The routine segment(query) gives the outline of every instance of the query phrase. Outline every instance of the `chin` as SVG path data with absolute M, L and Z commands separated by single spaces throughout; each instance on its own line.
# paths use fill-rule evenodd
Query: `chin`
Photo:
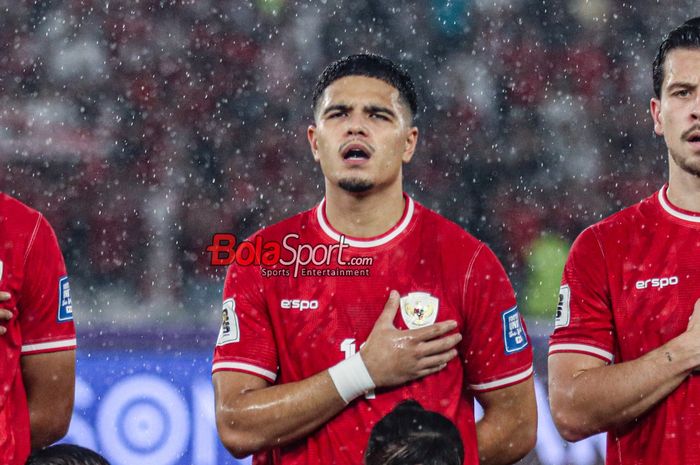
M 351 179 L 340 179 L 338 182 L 338 186 L 342 189 L 348 192 L 358 194 L 364 193 L 368 192 L 374 188 L 374 183 L 369 180 L 365 179 L 349 178 Z

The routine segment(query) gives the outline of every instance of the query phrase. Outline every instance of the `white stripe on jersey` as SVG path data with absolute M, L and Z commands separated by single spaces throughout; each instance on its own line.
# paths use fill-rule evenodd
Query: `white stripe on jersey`
M 410 197 L 406 197 L 408 201 L 407 209 L 407 213 L 402 222 L 398 225 L 394 231 L 387 235 L 374 240 L 361 240 L 344 238 L 344 242 L 351 246 L 359 248 L 369 248 L 379 246 L 389 242 L 405 230 L 409 224 L 412 218 L 414 210 L 414 202 Z M 328 225 L 324 217 L 325 201 L 325 197 L 316 209 L 317 218 L 324 233 L 334 240 L 339 242 L 341 237 L 338 233 L 334 231 L 330 225 Z
M 666 199 L 666 195 L 668 187 L 666 186 L 659 191 L 658 196 L 659 201 L 663 209 L 668 213 L 675 217 L 688 221 L 696 223 L 700 223 L 700 216 L 692 216 L 676 210 Z
M 508 377 L 493 381 L 481 384 L 469 385 L 469 388 L 475 391 L 481 391 L 486 390 L 517 383 L 529 377 L 533 372 L 533 367 L 532 364 L 529 368 L 522 372 Z
M 72 339 L 33 344 L 23 345 L 21 349 L 22 354 L 50 349 L 73 348 L 77 342 L 76 338 L 72 338 Z
M 276 380 L 276 373 L 270 371 L 251 364 L 244 363 L 238 362 L 218 362 L 213 364 L 212 368 L 212 372 L 219 370 L 239 370 L 246 371 L 258 374 L 269 380 L 273 382 Z
M 564 344 L 554 344 L 549 347 L 549 355 L 551 355 L 555 352 L 582 352 L 597 356 L 602 357 L 612 363 L 614 359 L 614 355 L 609 352 L 593 346 L 582 344 L 562 343 Z

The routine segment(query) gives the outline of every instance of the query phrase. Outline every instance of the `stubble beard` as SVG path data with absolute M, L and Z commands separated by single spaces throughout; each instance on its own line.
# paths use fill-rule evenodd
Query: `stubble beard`
M 700 179 L 700 157 L 691 155 L 687 157 L 683 157 L 679 155 L 673 151 L 669 149 L 669 153 L 675 164 L 685 172 L 694 176 Z M 696 160 L 693 160 L 694 157 Z
M 345 179 L 338 180 L 338 186 L 342 189 L 350 193 L 364 193 L 372 189 L 374 185 L 371 181 L 363 179 L 353 178 L 349 178 Z

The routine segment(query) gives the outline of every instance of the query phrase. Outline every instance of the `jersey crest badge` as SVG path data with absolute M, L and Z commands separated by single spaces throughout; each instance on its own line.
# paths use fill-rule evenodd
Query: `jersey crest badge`
M 239 341 L 240 337 L 239 327 L 237 317 L 235 310 L 235 300 L 231 298 L 224 301 L 222 312 L 222 322 L 217 342 L 217 346 L 220 346 Z
M 425 292 L 412 292 L 400 299 L 401 314 L 404 322 L 410 330 L 431 325 L 436 321 L 439 305 L 439 299 Z
M 69 321 L 73 320 L 72 301 L 68 277 L 65 276 L 59 279 L 59 300 L 57 320 L 60 322 Z

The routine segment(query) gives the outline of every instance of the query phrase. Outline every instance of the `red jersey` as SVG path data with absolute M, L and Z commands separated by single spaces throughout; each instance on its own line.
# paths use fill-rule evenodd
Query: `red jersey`
M 13 314 L 12 320 L 4 324 L 8 331 L 0 337 L 0 464 L 24 465 L 30 451 L 30 426 L 26 394 L 20 367 L 21 356 L 56 351 L 74 349 L 76 344 L 70 293 L 64 262 L 53 230 L 42 215 L 9 196 L 0 192 L 0 290 L 11 293 L 11 300 L 0 303 L 0 307 L 10 310 Z
M 229 268 L 224 287 L 223 322 L 214 356 L 213 371 L 232 370 L 256 375 L 272 383 L 282 384 L 302 380 L 322 371 L 353 355 L 366 340 L 393 289 L 401 294 L 401 304 L 394 323 L 400 329 L 417 328 L 445 320 L 456 320 L 464 337 L 458 348 L 460 354 L 441 371 L 398 387 L 382 389 L 353 401 L 342 411 L 310 436 L 272 452 L 274 463 L 288 465 L 361 464 L 371 428 L 401 401 L 411 398 L 451 419 L 459 427 L 466 450 L 465 465 L 478 465 L 473 400 L 474 393 L 506 387 L 526 380 L 532 373 L 532 354 L 523 322 L 517 309 L 514 293 L 502 266 L 490 249 L 450 221 L 405 197 L 405 210 L 399 224 L 383 235 L 368 239 L 346 238 L 333 229 L 325 217 L 324 204 L 256 233 L 249 241 L 269 245 L 272 241 L 281 245 L 284 264 L 247 266 L 235 264 Z M 316 263 L 297 267 L 291 258 L 299 251 L 302 259 L 313 255 Z
M 612 364 L 633 360 L 662 345 L 686 330 L 695 302 L 700 296 L 700 215 L 677 208 L 668 201 L 665 187 L 656 194 L 586 229 L 575 241 L 565 267 L 554 333 L 551 338 L 549 353 L 572 352 L 588 354 Z M 665 399 L 646 413 L 639 421 L 628 425 L 622 430 L 608 431 L 607 465 L 700 464 L 700 410 L 696 407 L 700 400 L 700 378 L 693 374 Z

